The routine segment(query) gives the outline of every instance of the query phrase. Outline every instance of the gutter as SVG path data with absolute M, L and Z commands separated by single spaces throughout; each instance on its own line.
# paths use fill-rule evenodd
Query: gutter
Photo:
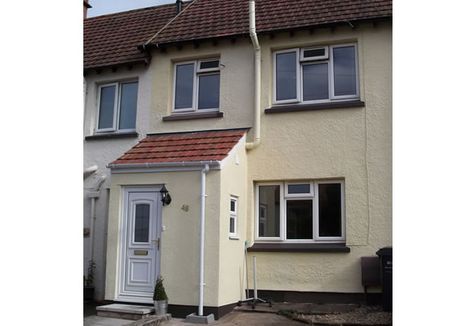
M 211 168 L 220 169 L 220 161 L 199 161 L 189 162 L 172 162 L 150 163 L 137 163 L 121 164 L 117 164 L 111 163 L 106 166 L 113 170 L 119 170 L 142 169 L 146 169 L 153 168 L 157 169 L 164 168 L 193 168 L 200 169 L 207 164 Z
M 246 144 L 246 149 L 249 150 L 256 148 L 260 143 L 261 139 L 260 130 L 261 121 L 260 108 L 261 82 L 261 50 L 256 32 L 255 4 L 255 0 L 249 0 L 249 32 L 251 40 L 253 45 L 254 51 L 254 79 L 255 83 L 254 98 L 254 141 Z

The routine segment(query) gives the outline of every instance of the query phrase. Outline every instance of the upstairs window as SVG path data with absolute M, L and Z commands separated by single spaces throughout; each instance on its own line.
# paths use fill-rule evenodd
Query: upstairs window
M 359 94 L 357 60 L 357 49 L 355 44 L 346 44 L 340 45 L 292 49 L 274 52 L 274 104 L 295 103 L 314 103 L 353 99 L 358 98 Z
M 196 111 L 219 111 L 220 85 L 220 64 L 219 59 L 209 59 L 175 64 L 174 101 L 173 109 L 174 113 Z
M 97 129 L 98 132 L 110 132 L 131 130 L 135 130 L 137 101 L 138 83 L 137 81 L 133 81 L 129 82 L 119 82 L 101 85 L 100 85 L 98 90 L 99 96 L 98 104 L 99 102 Z
M 257 226 L 257 241 L 310 242 L 345 242 L 344 194 L 343 181 L 337 181 L 317 182 L 309 181 L 295 183 L 289 182 L 257 185 L 257 203 L 258 207 Z

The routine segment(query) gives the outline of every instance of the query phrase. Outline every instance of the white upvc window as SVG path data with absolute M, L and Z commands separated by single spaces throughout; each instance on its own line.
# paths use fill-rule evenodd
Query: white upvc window
M 201 60 L 175 63 L 174 72 L 173 113 L 205 111 L 219 111 L 220 89 L 220 59 L 207 59 Z
M 138 92 L 138 81 L 124 81 L 98 85 L 98 107 L 96 131 L 99 132 L 119 132 L 134 131 L 136 123 L 137 98 Z
M 237 237 L 237 233 L 238 213 L 238 198 L 235 196 L 231 196 L 230 198 L 230 202 L 229 223 L 229 236 L 232 237 Z
M 256 186 L 256 241 L 307 243 L 345 242 L 345 214 L 344 191 L 344 182 L 340 180 L 331 181 L 311 181 L 291 182 L 261 183 Z
M 359 99 L 359 85 L 357 47 L 354 43 L 337 45 L 289 49 L 273 52 L 273 102 L 277 104 L 300 103 L 320 103 L 344 100 Z

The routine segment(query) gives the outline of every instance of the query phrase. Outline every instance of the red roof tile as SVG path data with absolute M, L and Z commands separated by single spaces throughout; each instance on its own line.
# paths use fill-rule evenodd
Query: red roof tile
M 392 17 L 392 0 L 256 0 L 256 26 L 257 32 L 265 32 L 333 24 L 351 21 L 385 18 Z M 161 44 L 204 39 L 242 35 L 248 33 L 248 0 L 196 0 L 184 12 L 152 39 L 151 43 Z
M 149 135 L 111 164 L 127 164 L 150 163 L 181 162 L 206 161 L 219 161 L 223 160 L 246 132 L 248 129 L 232 129 L 230 130 L 204 131 L 177 133 Z
M 159 6 L 88 18 L 84 20 L 84 69 L 89 69 L 135 62 L 144 62 L 146 58 L 146 54 L 139 51 L 137 47 L 143 44 L 159 31 L 167 23 L 176 15 L 176 8 L 174 4 L 168 4 Z

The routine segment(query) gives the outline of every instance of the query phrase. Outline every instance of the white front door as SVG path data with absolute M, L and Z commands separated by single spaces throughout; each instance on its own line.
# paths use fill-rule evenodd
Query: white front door
M 152 302 L 152 298 L 155 281 L 160 272 L 159 259 L 159 255 L 161 223 L 161 205 L 159 189 L 146 188 L 146 189 L 135 188 L 125 190 L 125 205 L 122 223 L 121 246 L 121 256 L 119 290 L 118 300 L 137 302 Z

